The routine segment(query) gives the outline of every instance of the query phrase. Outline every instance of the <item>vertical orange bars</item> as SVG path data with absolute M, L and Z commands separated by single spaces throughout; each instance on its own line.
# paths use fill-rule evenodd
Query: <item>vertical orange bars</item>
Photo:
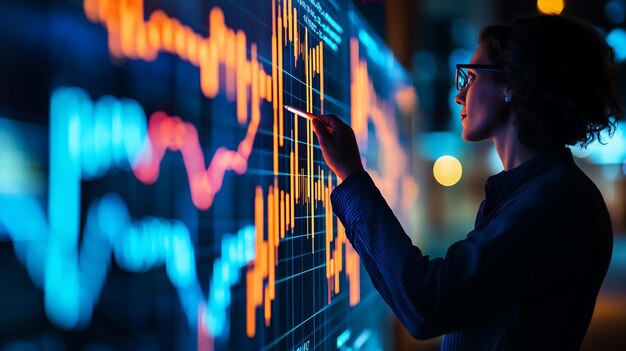
M 290 221 L 291 225 L 290 227 L 292 234 L 295 227 L 295 205 L 297 193 L 297 188 L 296 190 L 297 182 L 296 163 L 294 151 L 290 151 L 290 188 L 291 194 L 289 204 L 290 202 L 290 213 L 291 217 Z M 294 115 L 294 122 L 297 121 L 297 116 Z M 297 149 L 297 146 L 294 147 Z
M 358 254 L 354 250 L 351 245 L 346 245 L 346 267 L 349 284 L 349 301 L 351 306 L 354 306 L 358 304 L 360 300 L 360 262 Z
M 285 192 L 284 207 L 285 205 L 285 231 L 290 231 L 291 214 L 290 213 L 291 208 L 290 195 L 288 192 Z M 281 236 L 284 237 L 284 236 L 285 235 Z
M 345 266 L 350 284 L 350 301 L 352 305 L 358 303 L 359 286 L 358 255 L 345 256 L 346 262 L 344 266 L 343 250 L 349 246 L 340 226 L 335 238 L 334 223 L 330 201 L 330 193 L 332 189 L 332 175 L 315 166 L 314 159 L 313 130 L 310 121 L 305 121 L 306 144 L 306 165 L 300 166 L 300 119 L 294 115 L 293 120 L 293 130 L 286 133 L 292 136 L 293 143 L 289 152 L 289 190 L 282 189 L 278 181 L 280 173 L 279 154 L 284 146 L 285 139 L 283 105 L 283 46 L 293 42 L 294 67 L 300 54 L 304 62 L 306 111 L 313 112 L 315 104 L 315 97 L 313 85 L 318 76 L 320 108 L 323 112 L 324 88 L 324 47 L 322 42 L 312 48 L 309 47 L 309 36 L 306 27 L 302 43 L 297 24 L 297 11 L 292 5 L 292 0 L 285 0 L 281 3 L 272 2 L 272 75 L 257 74 L 254 62 L 249 65 L 250 84 L 255 85 L 258 79 L 258 92 L 252 91 L 251 95 L 272 103 L 274 115 L 273 134 L 273 155 L 274 181 L 265 197 L 259 187 L 254 202 L 261 201 L 260 205 L 255 207 L 255 212 L 267 220 L 267 237 L 263 237 L 263 221 L 255 219 L 255 224 L 262 227 L 257 232 L 257 256 L 247 275 L 248 290 L 247 321 L 247 332 L 249 336 L 255 334 L 255 310 L 261 306 L 265 325 L 269 325 L 272 314 L 272 302 L 275 297 L 276 269 L 278 262 L 278 247 L 289 231 L 294 232 L 296 224 L 296 203 L 305 204 L 307 217 L 306 234 L 311 237 L 312 253 L 315 249 L 315 215 L 319 204 L 323 208 L 326 245 L 326 276 L 328 280 L 329 303 L 332 295 L 340 292 L 340 275 Z M 251 61 L 256 61 L 256 46 L 251 50 Z M 267 213 L 263 216 L 263 202 L 267 202 Z
M 109 35 L 109 50 L 114 57 L 121 58 L 142 59 L 146 61 L 153 61 L 160 51 L 171 53 L 199 68 L 200 72 L 202 93 L 211 99 L 218 93 L 220 80 L 218 67 L 221 63 L 224 67 L 226 95 L 231 99 L 238 95 L 244 103 L 238 101 L 238 117 L 240 121 L 244 120 L 246 104 L 248 98 L 242 86 L 247 88 L 251 83 L 249 68 L 250 63 L 246 57 L 246 40 L 244 31 L 236 32 L 225 25 L 223 12 L 219 7 L 212 8 L 209 14 L 209 36 L 204 38 L 176 19 L 169 16 L 161 10 L 155 10 L 145 22 L 144 17 L 144 0 L 109 1 L 105 0 L 84 0 L 84 10 L 87 18 L 93 22 L 100 22 L 107 28 Z
M 235 70 L 236 75 L 237 107 L 237 119 L 240 124 L 245 124 L 247 116 L 247 105 L 248 101 L 247 92 L 247 88 L 249 84 L 249 66 L 247 59 L 246 37 L 244 31 L 238 30 L 236 36 L 236 54 L 237 66 L 239 69 Z
M 259 95 L 260 99 L 266 99 L 267 94 L 266 93 L 266 88 L 265 84 L 266 78 L 264 72 L 259 70 L 258 73 L 258 79 L 256 83 L 258 87 Z M 256 54 L 256 44 L 254 50 Z M 257 61 L 257 65 L 258 67 L 258 63 Z
M 280 190 L 280 196 L 279 194 L 280 200 L 280 208 L 279 212 L 280 220 L 280 231 L 279 231 L 281 239 L 285 237 L 285 227 L 286 229 L 285 221 L 286 223 L 285 216 L 285 194 L 284 190 Z
M 317 60 L 314 58 L 316 57 L 315 48 L 313 48 L 311 49 L 313 60 L 311 60 L 311 64 L 313 72 L 316 72 L 317 70 Z M 313 78 L 313 75 L 311 75 L 311 78 Z
M 269 102 L 273 102 L 272 83 L 272 76 L 268 75 L 266 77 L 266 91 L 267 99 L 265 99 Z
M 323 109 L 324 103 L 324 62 L 323 57 L 324 59 L 323 41 L 320 41 L 319 46 L 320 44 L 320 79 L 320 105 L 321 113 L 324 113 L 324 107 Z
M 254 108 L 254 102 L 260 100 L 260 86 L 263 86 L 262 81 L 263 72 L 259 68 L 259 64 L 257 60 L 257 49 L 256 44 L 251 44 L 251 64 L 249 65 L 251 68 L 251 74 L 250 72 L 252 90 L 251 89 L 252 113 L 252 120 L 260 120 L 260 108 Z
M 227 98 L 232 101 L 235 97 L 236 89 L 236 33 L 232 30 L 228 30 L 226 33 L 226 39 L 225 43 L 226 49 L 225 55 L 226 57 L 225 64 L 226 68 L 225 72 L 226 94 Z
M 256 293 L 257 286 L 256 282 L 257 280 L 255 276 L 256 271 L 253 269 L 249 269 L 246 274 L 246 335 L 250 338 L 254 337 L 256 330 L 256 315 L 255 313 L 257 304 L 256 301 L 257 291 Z
M 273 113 L 274 118 L 273 127 L 273 165 L 274 175 L 277 176 L 279 171 L 278 162 L 278 109 L 282 110 L 282 106 L 279 106 L 278 89 L 278 75 L 283 73 L 278 71 L 278 59 L 277 46 L 278 46 L 276 34 L 276 5 L 275 1 L 272 1 L 272 41 L 271 39 L 272 52 L 271 56 L 272 68 Z
M 246 287 L 247 291 L 246 308 L 247 317 L 246 320 L 246 332 L 248 337 L 252 337 L 255 335 L 256 323 L 256 316 L 255 312 L 257 306 L 261 305 L 263 294 L 263 279 L 265 275 L 266 260 L 263 252 L 266 252 L 264 240 L 264 219 L 263 192 L 261 186 L 257 186 L 255 190 L 255 210 L 254 214 L 255 218 L 255 223 L 256 259 L 249 264 L 246 276 Z
M 275 273 L 274 264 L 275 258 L 274 241 L 278 231 L 277 214 L 275 210 L 275 202 L 278 200 L 275 196 L 274 188 L 271 185 L 267 196 L 268 210 L 268 234 L 267 239 L 268 247 L 267 245 L 268 253 L 267 263 L 268 271 L 268 280 L 265 292 L 265 312 L 264 314 L 266 325 L 269 325 L 269 321 L 271 317 L 271 304 L 269 303 L 272 297 L 272 293 L 274 290 Z
M 332 268 L 330 264 L 331 260 L 331 243 L 334 238 L 332 234 L 332 213 L 329 217 L 329 213 L 331 209 L 330 203 L 327 202 L 325 208 L 325 220 L 326 238 L 325 242 L 326 268 L 326 276 L 328 283 L 328 303 L 330 303 L 331 291 L 330 289 L 332 278 L 335 278 L 332 273 Z M 324 193 L 328 196 L 328 190 Z M 324 189 L 327 190 L 330 188 L 330 182 L 329 184 L 329 188 Z M 326 195 L 325 201 L 328 199 Z
M 293 213 L 295 198 L 297 191 L 296 189 L 295 191 L 295 186 L 297 183 L 295 177 L 296 179 L 295 162 L 295 158 L 294 151 L 291 151 L 290 154 L 289 158 L 290 162 L 290 170 L 289 175 L 290 181 L 290 185 L 289 189 L 291 193 L 291 205 L 290 203 L 292 216 L 293 218 Z M 292 217 L 291 222 L 291 229 L 293 230 L 295 224 Z
M 295 10 L 292 6 L 292 0 L 288 0 L 288 14 L 287 23 L 289 23 L 289 28 L 288 33 L 289 31 L 289 41 L 293 42 L 294 41 L 293 36 L 294 31 L 294 27 L 296 23 L 296 19 L 294 18 L 294 14 Z
M 277 40 L 278 58 L 278 98 L 279 128 L 279 145 L 282 147 L 284 144 L 284 116 L 283 99 L 284 95 L 283 90 L 283 45 L 284 47 L 282 36 L 283 36 L 282 23 L 282 18 L 279 13 L 278 20 L 278 31 L 277 29 L 278 36 Z
M 275 182 L 274 189 L 273 187 L 274 195 L 273 193 L 274 199 L 274 212 L 275 222 L 274 233 L 272 245 L 276 248 L 279 246 L 279 231 L 281 230 L 280 223 L 280 198 L 279 194 L 280 194 L 278 186 L 278 181 L 275 177 L 274 183 Z M 277 263 L 277 257 L 275 263 Z
M 219 68 L 220 58 L 218 57 L 217 40 L 212 40 L 208 39 L 203 42 L 201 42 L 198 51 L 201 82 L 201 87 L 205 96 L 210 97 L 215 97 L 219 90 Z M 223 24 L 223 14 L 218 9 L 212 9 L 209 15 L 210 27 L 210 31 L 215 38 L 222 36 L 224 28 L 219 24 Z M 152 17 L 156 17 L 156 12 L 155 12 Z
M 298 57 L 300 44 L 299 39 L 297 21 L 297 9 L 293 8 L 293 40 L 294 44 L 293 48 L 294 56 L 294 67 L 296 66 Z

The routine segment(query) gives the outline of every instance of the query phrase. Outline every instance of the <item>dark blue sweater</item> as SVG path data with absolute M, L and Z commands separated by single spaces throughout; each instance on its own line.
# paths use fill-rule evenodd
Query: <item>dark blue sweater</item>
M 569 149 L 565 148 L 532 159 L 515 168 L 490 177 L 485 186 L 486 198 L 480 205 L 474 229 L 463 239 L 450 246 L 444 258 L 429 258 L 413 245 L 366 171 L 352 175 L 332 191 L 331 199 L 334 211 L 346 228 L 347 236 L 360 257 L 374 285 L 410 333 L 419 340 L 443 335 L 442 350 L 575 350 L 579 348 L 591 320 L 597 295 L 610 261 L 612 249 L 612 228 L 606 205 L 597 187 L 574 163 Z

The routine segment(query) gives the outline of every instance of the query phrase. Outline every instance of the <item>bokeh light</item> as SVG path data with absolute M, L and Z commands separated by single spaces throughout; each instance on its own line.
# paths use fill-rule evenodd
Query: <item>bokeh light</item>
M 545 14 L 559 14 L 563 11 L 564 7 L 564 1 L 562 0 L 538 0 L 537 3 L 537 7 L 539 11 Z
M 434 164 L 433 169 L 433 173 L 436 180 L 441 184 L 445 186 L 451 186 L 457 183 L 460 179 L 462 175 L 462 166 L 459 160 L 452 156 L 446 155 L 439 158 Z
M 619 28 L 615 28 L 609 32 L 606 38 L 607 43 L 614 49 L 615 53 L 615 60 L 619 63 L 626 61 L 626 30 Z

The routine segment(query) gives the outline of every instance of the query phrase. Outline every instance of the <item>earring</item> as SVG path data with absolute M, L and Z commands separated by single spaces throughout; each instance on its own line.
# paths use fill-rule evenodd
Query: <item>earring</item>
M 509 96 L 505 96 L 504 100 L 505 100 L 506 103 L 509 103 L 511 101 L 511 97 Z

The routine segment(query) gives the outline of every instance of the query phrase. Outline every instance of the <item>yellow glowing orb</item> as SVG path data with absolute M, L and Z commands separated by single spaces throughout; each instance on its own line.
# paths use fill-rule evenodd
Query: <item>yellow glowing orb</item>
M 537 7 L 539 11 L 545 14 L 559 14 L 563 11 L 564 7 L 564 1 L 562 0 L 538 0 L 537 3 Z
M 436 180 L 441 184 L 445 186 L 451 186 L 457 183 L 460 179 L 462 175 L 462 166 L 459 160 L 452 156 L 446 155 L 436 160 L 433 167 L 433 173 Z

